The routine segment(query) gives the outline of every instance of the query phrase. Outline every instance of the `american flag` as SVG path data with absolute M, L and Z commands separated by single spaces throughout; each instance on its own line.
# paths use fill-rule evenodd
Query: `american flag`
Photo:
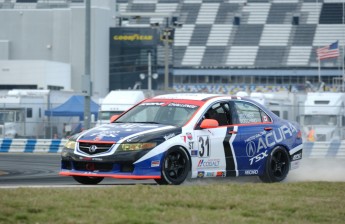
M 331 45 L 320 48 L 317 49 L 317 56 L 318 60 L 321 60 L 329 58 L 335 58 L 339 56 L 339 54 L 338 41 L 335 42 L 331 44 Z

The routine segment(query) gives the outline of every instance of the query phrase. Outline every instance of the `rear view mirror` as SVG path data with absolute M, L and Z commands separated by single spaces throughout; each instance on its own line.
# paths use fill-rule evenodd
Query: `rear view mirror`
M 110 123 L 114 122 L 119 116 L 120 115 L 113 115 L 112 117 L 111 115 L 110 122 Z
M 219 125 L 218 121 L 214 119 L 204 119 L 201 124 L 200 126 L 202 129 L 213 128 L 218 127 Z

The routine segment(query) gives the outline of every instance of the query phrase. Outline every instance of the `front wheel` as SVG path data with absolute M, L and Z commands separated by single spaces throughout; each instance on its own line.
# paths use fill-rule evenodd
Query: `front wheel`
M 73 176 L 74 180 L 75 180 L 80 183 L 82 184 L 89 185 L 95 185 L 101 182 L 104 178 L 102 177 L 95 177 L 79 176 Z
M 267 183 L 278 182 L 279 182 L 285 179 L 289 171 L 290 167 L 290 160 L 288 152 L 283 148 L 281 147 L 277 147 L 272 150 L 272 151 L 266 160 L 265 170 L 263 175 L 259 176 L 260 180 Z
M 189 157 L 184 149 L 175 147 L 177 148 L 172 148 L 168 150 L 165 156 L 162 164 L 161 175 L 161 179 L 155 179 L 156 182 L 161 185 L 178 185 L 184 182 L 188 175 L 190 170 L 190 166 L 191 166 Z

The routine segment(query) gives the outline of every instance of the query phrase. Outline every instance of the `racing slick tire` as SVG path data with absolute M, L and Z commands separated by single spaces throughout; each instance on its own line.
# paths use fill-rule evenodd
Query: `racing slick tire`
M 80 183 L 82 184 L 89 185 L 95 185 L 101 182 L 104 178 L 105 177 L 95 177 L 79 176 L 73 176 L 74 180 L 75 180 Z
M 190 171 L 191 165 L 190 159 L 187 153 L 183 148 L 175 147 L 168 150 L 163 160 L 161 171 L 161 179 L 155 179 L 156 183 L 160 184 L 161 185 L 178 185 L 184 182 L 188 175 Z
M 279 182 L 285 179 L 289 171 L 290 167 L 290 157 L 287 151 L 282 147 L 278 146 L 273 149 L 267 158 L 266 161 L 264 173 L 263 175 L 259 176 L 259 178 L 261 181 L 266 183 Z

